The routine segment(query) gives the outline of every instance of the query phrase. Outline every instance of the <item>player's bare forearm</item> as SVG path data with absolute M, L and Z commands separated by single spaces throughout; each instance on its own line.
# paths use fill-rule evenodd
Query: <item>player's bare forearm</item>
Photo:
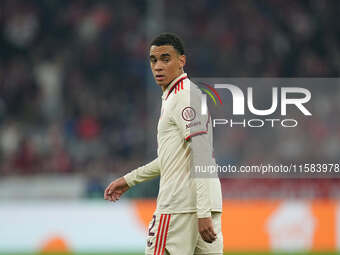
M 107 200 L 114 202 L 115 202 L 120 199 L 121 195 L 126 192 L 129 188 L 129 187 L 124 177 L 120 177 L 109 184 L 104 193 L 104 199 Z
M 216 234 L 213 228 L 212 218 L 211 217 L 207 217 L 205 218 L 198 218 L 198 229 L 201 236 L 203 240 L 209 243 L 211 243 L 215 241 L 216 239 Z

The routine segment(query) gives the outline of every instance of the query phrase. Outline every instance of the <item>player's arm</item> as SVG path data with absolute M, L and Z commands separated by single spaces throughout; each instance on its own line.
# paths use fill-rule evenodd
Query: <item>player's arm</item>
M 150 180 L 160 175 L 160 168 L 158 158 L 147 164 L 136 169 L 127 174 L 126 175 L 115 180 L 109 184 L 104 193 L 104 199 L 109 200 L 114 202 L 120 199 L 121 195 L 127 191 L 131 187 L 137 184 L 145 181 Z
M 139 183 L 150 180 L 160 175 L 160 168 L 159 159 L 157 158 L 155 159 L 149 163 L 134 170 L 127 174 L 123 177 L 126 181 L 129 187 L 131 187 Z
M 193 91 L 190 95 L 190 91 L 183 91 L 176 96 L 176 104 L 174 109 L 172 118 L 178 127 L 180 133 L 185 141 L 190 143 L 192 155 L 192 163 L 191 167 L 211 164 L 212 154 L 212 149 L 209 143 L 207 126 L 208 127 L 209 116 L 200 114 L 201 105 L 200 96 L 201 95 Z M 211 213 L 211 206 L 209 196 L 209 179 L 205 178 L 193 178 L 196 189 L 196 201 L 198 221 L 198 226 L 200 234 L 205 241 L 211 243 L 217 238 L 213 228 Z M 190 169 L 193 171 L 196 169 Z
M 208 134 L 201 134 L 196 136 L 191 137 L 189 141 L 191 149 L 192 157 L 192 162 L 191 171 L 194 176 L 193 180 L 196 188 L 196 202 L 198 222 L 198 229 L 200 234 L 205 241 L 210 243 L 216 240 L 216 234 L 213 227 L 211 215 L 211 205 L 209 197 L 209 179 L 202 176 L 195 176 L 195 166 L 201 167 L 203 166 L 207 166 L 212 163 L 211 160 L 211 150 L 209 149 Z

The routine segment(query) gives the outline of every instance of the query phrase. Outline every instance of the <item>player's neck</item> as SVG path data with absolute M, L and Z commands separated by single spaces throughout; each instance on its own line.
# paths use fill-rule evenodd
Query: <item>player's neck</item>
M 161 87 L 163 92 L 167 89 L 170 84 L 181 75 L 185 72 L 182 70 L 175 78 L 171 80 L 168 84 Z

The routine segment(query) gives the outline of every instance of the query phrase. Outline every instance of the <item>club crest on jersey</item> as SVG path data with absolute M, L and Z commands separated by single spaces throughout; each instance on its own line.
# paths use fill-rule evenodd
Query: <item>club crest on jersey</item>
M 182 118 L 186 121 L 191 121 L 195 119 L 196 115 L 196 114 L 195 110 L 191 107 L 185 107 L 182 111 Z

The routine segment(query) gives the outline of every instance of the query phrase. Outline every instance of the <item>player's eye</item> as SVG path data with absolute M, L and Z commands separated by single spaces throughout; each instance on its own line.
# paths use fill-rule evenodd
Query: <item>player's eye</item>
M 152 64 L 156 63 L 156 59 L 155 58 L 151 58 L 150 61 Z
M 164 57 L 163 62 L 167 63 L 171 60 L 169 58 L 165 58 Z

